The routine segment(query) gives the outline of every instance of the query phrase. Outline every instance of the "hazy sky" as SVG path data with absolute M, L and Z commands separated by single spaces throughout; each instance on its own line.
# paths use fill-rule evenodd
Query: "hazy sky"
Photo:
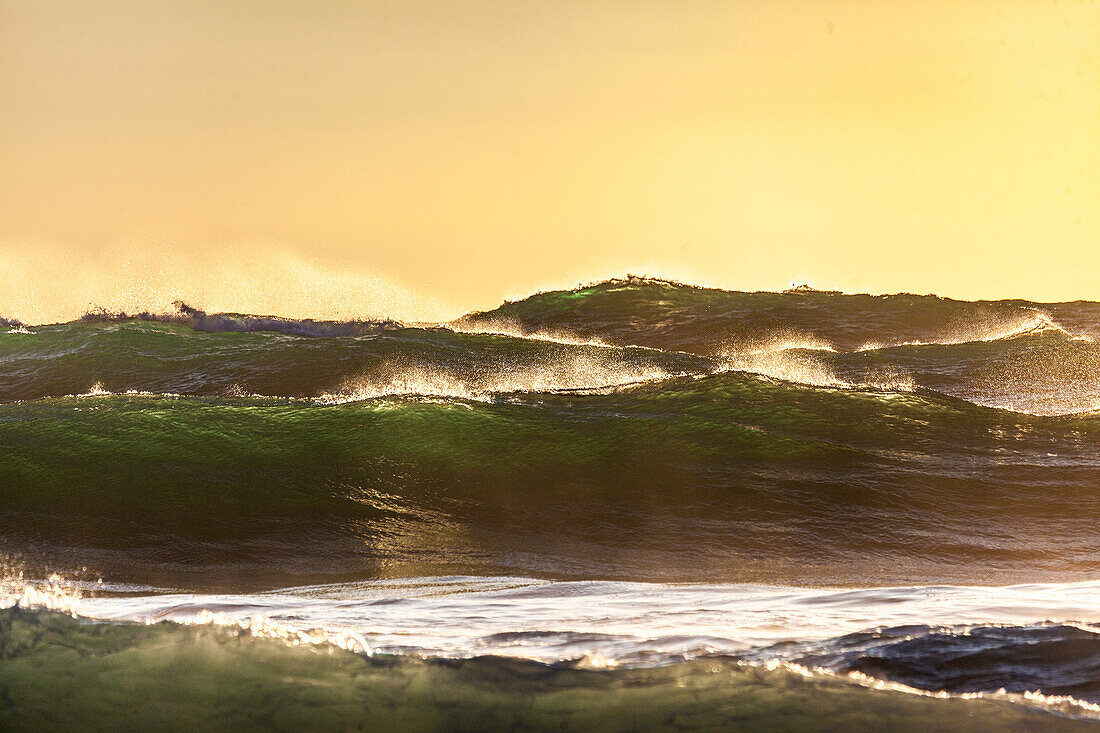
M 646 2 L 509 0 L 505 2 L 186 2 L 0 0 L 0 314 L 34 321 L 73 317 L 90 305 L 160 307 L 179 295 L 212 309 L 275 310 L 292 315 L 368 315 L 439 318 L 543 288 L 630 272 L 647 272 L 739 289 L 779 289 L 797 280 L 846 290 L 935 292 L 960 297 L 1100 298 L 1100 3 L 1088 1 Z

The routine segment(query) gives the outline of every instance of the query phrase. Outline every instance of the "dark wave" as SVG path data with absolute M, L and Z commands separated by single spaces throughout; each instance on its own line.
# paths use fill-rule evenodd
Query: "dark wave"
M 1098 568 L 1100 545 L 1093 531 L 1100 471 L 1096 415 L 1098 347 L 1053 320 L 1088 326 L 1096 304 L 961 303 L 928 296 L 852 296 L 822 292 L 734 293 L 648 280 L 626 280 L 536 296 L 443 328 L 400 328 L 391 323 L 347 324 L 208 314 L 180 305 L 173 315 L 104 315 L 0 336 L 0 497 L 0 546 L 23 557 L 162 580 L 177 571 L 197 584 L 284 584 L 298 580 L 452 571 L 503 574 L 513 570 L 568 577 L 903 582 L 929 579 L 1082 577 Z M 501 325 L 542 335 L 541 339 L 461 332 Z M 952 342 L 965 324 L 972 331 L 1001 336 Z M 1057 418 L 984 409 L 989 404 L 1038 414 L 1081 413 Z M 820 337 L 841 351 L 798 349 Z M 546 340 L 546 332 L 561 328 L 573 339 Z M 572 343 L 586 339 L 652 348 Z
M 1053 415 L 1086 412 L 1100 408 L 1100 343 L 1070 337 L 1060 331 L 1048 330 L 1005 339 L 954 344 L 907 345 L 850 353 L 814 353 L 811 358 L 826 367 L 840 379 L 858 383 L 894 379 L 906 380 L 915 385 L 963 398 L 975 403 L 1037 414 Z
M 387 397 L 331 406 L 271 399 L 116 396 L 53 399 L 0 406 L 0 439 L 6 454 L 0 469 L 0 532 L 8 551 L 91 565 L 107 574 L 157 583 L 283 585 L 313 579 L 461 572 L 506 575 L 517 569 L 554 576 L 686 580 L 760 580 L 800 582 L 926 582 L 931 579 L 1086 577 L 1100 569 L 1100 543 L 1094 530 L 1100 510 L 1100 424 L 1094 416 L 1043 418 L 988 409 L 938 394 L 808 388 L 734 372 L 702 377 L 683 377 L 605 393 L 519 393 L 491 402 Z
M 1100 702 L 1100 633 L 1093 627 L 1048 623 L 1031 626 L 976 626 L 950 629 L 921 626 L 896 627 L 849 635 L 830 642 L 826 651 L 801 658 L 801 664 L 825 667 L 845 674 L 855 672 L 925 690 L 964 693 L 1005 691 L 1018 694 L 1038 692 L 1046 696 L 1067 696 L 1087 702 Z
M 726 356 L 706 356 L 656 350 L 598 346 L 488 334 L 457 333 L 445 328 L 388 328 L 376 334 L 337 338 L 312 338 L 271 332 L 197 332 L 189 325 L 170 321 L 129 319 L 35 327 L 33 333 L 0 333 L 0 401 L 26 400 L 97 391 L 200 395 L 252 394 L 305 398 L 414 393 L 460 396 L 602 387 L 677 375 L 704 375 L 733 368 L 820 386 L 875 386 L 891 389 L 927 388 L 983 405 L 1049 415 L 1086 412 L 1100 407 L 1100 345 L 1051 329 L 1004 339 L 948 344 L 905 345 L 847 352 L 800 349 L 798 341 L 757 350 L 731 351 Z
M 811 340 L 845 352 L 877 345 L 895 345 L 910 342 L 959 342 L 983 340 L 1034 331 L 1061 323 L 1075 334 L 1100 337 L 1100 304 L 1083 302 L 1042 305 L 1019 300 L 963 302 L 931 295 L 869 295 L 798 289 L 780 293 L 726 291 L 646 278 L 629 277 L 571 290 L 544 292 L 487 312 L 469 314 L 455 322 L 459 328 L 534 333 L 570 334 L 581 339 L 599 339 L 616 345 L 636 345 L 706 354 L 718 354 L 784 341 Z
M 199 395 L 252 394 L 286 397 L 309 397 L 419 391 L 465 395 L 480 393 L 596 387 L 670 374 L 709 373 L 720 365 L 707 358 L 632 349 L 607 349 L 489 335 L 457 334 L 447 329 L 392 328 L 376 334 L 344 338 L 301 338 L 281 333 L 195 333 L 193 324 L 129 319 L 35 327 L 32 337 L 16 334 L 0 336 L 0 402 L 84 393 L 98 383 L 100 390 L 123 393 L 129 391 Z
M 826 677 L 806 678 L 793 672 L 739 666 L 731 660 L 709 659 L 655 668 L 580 669 L 495 657 L 456 660 L 361 656 L 329 647 L 295 646 L 216 626 L 90 624 L 59 614 L 25 611 L 17 608 L 0 611 L 0 727 L 33 730 L 120 729 L 291 728 L 473 731 L 491 729 L 556 730 L 571 728 L 586 730 L 773 730 L 776 726 L 807 731 L 849 729 L 955 731 L 1093 729 L 1094 722 L 1050 715 L 997 700 L 940 699 L 873 690 Z

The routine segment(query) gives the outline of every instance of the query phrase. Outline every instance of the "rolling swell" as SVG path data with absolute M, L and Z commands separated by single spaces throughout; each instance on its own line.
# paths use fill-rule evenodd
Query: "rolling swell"
M 127 320 L 82 322 L 35 328 L 34 335 L 7 334 L 0 339 L 0 401 L 27 400 L 84 393 L 97 384 L 99 391 L 202 395 L 253 394 L 282 397 L 347 399 L 381 394 L 412 393 L 469 396 L 498 392 L 596 387 L 685 373 L 706 374 L 720 366 L 709 358 L 636 349 L 608 349 L 491 335 L 459 334 L 443 328 L 394 328 L 378 334 L 343 338 L 310 338 L 282 333 L 235 332 L 201 333 L 176 322 Z
M 344 400 L 392 394 L 413 394 L 481 398 L 500 393 L 610 387 L 680 375 L 705 375 L 728 370 L 740 370 L 810 385 L 934 390 L 978 404 L 1043 415 L 1082 413 L 1100 408 L 1100 344 L 1052 328 L 1007 338 L 959 343 L 908 344 L 846 352 L 826 350 L 805 337 L 709 356 L 647 348 L 611 347 L 542 338 L 458 332 L 445 328 L 392 328 L 377 334 L 335 338 L 316 338 L 278 332 L 199 332 L 176 322 L 129 320 L 77 322 L 0 334 L 0 401 L 28 400 L 90 392 L 140 392 L 205 396 L 247 395 Z
M 912 343 L 959 343 L 1008 337 L 1057 328 L 1062 321 L 1075 333 L 1092 338 L 1100 336 L 1100 303 L 1037 304 L 1024 301 L 959 301 L 931 295 L 883 295 L 849 294 L 800 288 L 780 293 L 726 291 L 632 276 L 571 290 L 540 293 L 487 312 L 473 313 L 455 321 L 456 328 L 527 334 L 563 334 L 619 345 L 636 345 L 714 355 L 770 347 L 785 343 L 802 343 L 844 351 Z
M 682 377 L 601 393 L 515 393 L 489 402 L 392 396 L 329 406 L 275 399 L 104 395 L 49 399 L 0 406 L 0 437 L 8 457 L 0 467 L 0 528 L 11 553 L 29 545 L 58 560 L 69 553 L 117 577 L 166 584 L 246 582 L 254 587 L 312 580 L 456 572 L 505 575 L 518 568 L 553 576 L 688 580 L 782 580 L 824 583 L 1084 577 L 1100 567 L 1100 544 L 1094 531 L 1100 470 L 1095 416 L 1045 418 L 982 408 L 943 395 L 812 388 L 729 371 L 705 377 Z
M 171 315 L 94 315 L 80 321 L 0 333 L 0 490 L 3 549 L 14 555 L 158 582 L 178 572 L 188 583 L 260 587 L 315 580 L 452 572 L 680 580 L 765 579 L 816 583 L 1086 577 L 1100 563 L 1100 542 L 1091 528 L 1098 509 L 1097 346 L 1087 335 L 1097 324 L 1096 304 L 965 303 L 928 296 L 853 296 L 820 292 L 736 293 L 630 278 L 537 296 L 442 327 L 403 328 L 390 322 L 345 324 L 205 313 L 179 304 Z

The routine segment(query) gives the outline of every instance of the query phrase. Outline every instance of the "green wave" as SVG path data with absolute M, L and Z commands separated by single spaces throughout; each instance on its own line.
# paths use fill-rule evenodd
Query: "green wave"
M 807 388 L 736 372 L 699 378 L 685 377 L 597 394 L 519 393 L 494 401 L 390 397 L 329 406 L 288 400 L 105 395 L 1 405 L 0 532 L 12 554 L 31 544 L 56 561 L 69 560 L 160 584 L 174 573 L 205 583 L 290 584 L 304 579 L 454 572 L 505 575 L 518 568 L 547 575 L 665 579 L 782 579 L 839 582 L 854 576 L 901 583 L 927 573 L 947 579 L 975 572 L 1093 573 L 1100 567 L 1093 522 L 1100 508 L 1094 488 L 1100 481 L 1096 418 L 1041 418 L 982 408 L 936 394 Z M 1059 555 L 1048 552 L 1056 537 Z
M 974 341 L 1040 327 L 1045 323 L 1063 322 L 1070 331 L 1100 337 L 1100 303 L 1037 304 L 1024 301 L 961 301 L 930 295 L 872 295 L 798 289 L 781 293 L 727 291 L 646 278 L 628 277 L 568 290 L 539 293 L 487 312 L 469 314 L 455 322 L 464 328 L 499 329 L 522 333 L 565 333 L 580 338 L 709 354 L 797 338 L 811 338 L 844 352 L 875 344 Z
M 459 334 L 446 329 L 394 329 L 372 336 L 317 338 L 270 332 L 201 333 L 183 324 L 154 321 L 83 322 L 37 327 L 32 334 L 0 334 L 0 402 L 85 393 L 94 385 L 111 392 L 133 391 L 210 395 L 239 393 L 291 397 L 316 397 L 328 394 L 348 394 L 364 388 L 407 392 L 423 382 L 474 393 L 533 389 L 595 387 L 665 374 L 710 372 L 716 364 L 705 358 L 635 349 L 609 349 L 491 335 Z
M 805 678 L 791 671 L 740 667 L 729 661 L 711 659 L 656 668 L 604 670 L 574 669 L 492 657 L 458 660 L 360 656 L 331 647 L 296 646 L 219 627 L 88 624 L 60 614 L 26 612 L 17 608 L 0 611 L 0 727 L 31 731 L 148 729 L 321 730 L 637 730 L 827 730 L 850 729 L 955 731 L 1091 729 L 1094 724 L 992 700 L 940 699 L 866 688 L 829 678 Z

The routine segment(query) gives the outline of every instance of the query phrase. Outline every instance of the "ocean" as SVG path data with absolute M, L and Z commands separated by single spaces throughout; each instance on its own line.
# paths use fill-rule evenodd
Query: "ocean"
M 1064 730 L 1096 728 L 1100 707 L 1100 303 L 950 300 L 932 295 L 856 295 L 810 290 L 744 293 L 630 277 L 530 297 L 444 324 L 298 320 L 242 314 L 210 314 L 181 303 L 164 313 L 91 313 L 72 323 L 33 325 L 0 318 L 0 729 L 617 730 Z

